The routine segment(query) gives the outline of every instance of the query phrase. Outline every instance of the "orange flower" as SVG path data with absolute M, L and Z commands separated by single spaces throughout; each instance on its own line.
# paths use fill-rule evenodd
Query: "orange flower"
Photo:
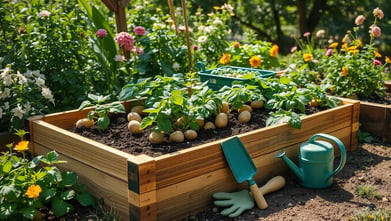
M 374 51 L 374 56 L 380 58 L 383 56 L 377 51 Z
M 42 188 L 38 185 L 32 185 L 30 186 L 29 186 L 25 194 L 29 198 L 38 198 L 41 192 L 42 192 Z
M 385 56 L 385 62 L 387 63 L 391 63 L 391 59 L 387 56 Z
M 312 60 L 313 59 L 313 55 L 310 53 L 307 53 L 303 54 L 303 58 L 305 62 L 306 61 L 307 62 Z
M 15 145 L 14 150 L 21 152 L 24 151 L 28 150 L 28 147 L 29 141 L 23 141 L 25 140 L 21 141 L 17 144 Z
M 355 42 L 358 47 L 363 47 L 363 43 L 360 39 L 356 39 Z
M 233 47 L 236 49 L 240 47 L 240 43 L 238 41 L 234 41 L 236 42 L 233 42 Z
M 224 53 L 222 57 L 220 58 L 219 63 L 225 65 L 229 63 L 231 58 L 231 54 L 227 53 Z
M 332 43 L 329 45 L 329 48 L 336 48 L 338 45 L 338 43 L 336 42 Z
M 261 64 L 261 58 L 258 56 L 252 56 L 249 61 L 249 62 L 251 66 L 251 67 L 256 68 L 260 66 Z
M 341 73 L 342 71 L 342 76 L 345 76 L 343 77 L 347 76 L 348 72 L 348 71 L 347 67 L 343 66 L 342 69 Z
M 270 56 L 273 57 L 277 57 L 279 49 L 279 46 L 277 45 L 273 45 L 271 49 L 270 50 Z

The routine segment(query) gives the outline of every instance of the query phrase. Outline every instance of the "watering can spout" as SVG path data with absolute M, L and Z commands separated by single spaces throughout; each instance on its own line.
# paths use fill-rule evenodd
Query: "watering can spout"
M 295 174 L 302 182 L 304 179 L 304 172 L 291 160 L 286 156 L 285 151 L 284 151 L 275 156 L 275 157 L 280 158 L 284 161 L 287 165 Z

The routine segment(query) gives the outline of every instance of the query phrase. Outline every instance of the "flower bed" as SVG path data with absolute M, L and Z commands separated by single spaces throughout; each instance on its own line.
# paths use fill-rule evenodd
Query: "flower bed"
M 32 118 L 30 120 L 31 141 L 34 154 L 42 154 L 54 148 L 60 155 L 60 159 L 70 162 L 60 166 L 64 169 L 75 171 L 80 177 L 80 181 L 87 184 L 89 191 L 97 197 L 103 197 L 106 204 L 117 209 L 122 219 L 127 220 L 171 220 L 186 216 L 210 206 L 212 202 L 211 194 L 218 191 L 232 191 L 238 188 L 246 188 L 245 184 L 237 184 L 230 171 L 220 147 L 221 140 L 193 147 L 157 157 L 142 155 L 135 156 L 96 142 L 68 131 L 77 120 L 85 116 L 90 109 L 86 109 L 82 111 L 69 111 Z M 294 158 L 301 143 L 306 141 L 310 136 L 316 133 L 328 133 L 337 137 L 342 140 L 348 150 L 354 150 L 357 145 L 359 102 L 343 98 L 343 104 L 337 107 L 307 116 L 302 118 L 302 129 L 295 129 L 284 123 L 256 130 L 239 135 L 239 137 L 247 149 L 255 163 L 258 170 L 255 179 L 259 184 L 274 175 L 280 174 L 288 170 L 282 161 L 273 157 L 283 149 L 287 152 L 288 156 Z M 131 101 L 124 104 L 129 112 Z

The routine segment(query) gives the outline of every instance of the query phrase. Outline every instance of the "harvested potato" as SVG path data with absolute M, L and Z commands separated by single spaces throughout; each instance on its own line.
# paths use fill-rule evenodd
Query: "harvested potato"
M 196 131 L 194 130 L 188 129 L 190 130 L 186 130 L 184 133 L 185 138 L 188 140 L 194 140 L 196 139 L 198 135 Z
M 163 143 L 164 139 L 164 133 L 160 132 L 152 131 L 149 136 L 148 138 L 151 144 L 158 144 Z
M 203 119 L 196 119 L 197 124 L 200 126 L 201 129 L 204 125 L 205 124 Z
M 241 113 L 243 111 L 249 111 L 251 114 L 252 110 L 252 107 L 248 105 L 244 104 L 243 104 L 241 108 L 238 109 L 238 113 Z
M 316 99 L 312 99 L 309 104 L 311 107 L 315 107 L 319 106 L 319 104 L 317 100 Z
M 215 129 L 216 128 L 214 123 L 212 122 L 206 122 L 203 128 L 206 130 L 211 129 Z
M 229 103 L 225 101 L 222 102 L 221 112 L 226 113 L 226 115 L 229 111 Z
M 131 112 L 135 112 L 139 114 L 141 116 L 146 113 L 143 112 L 144 108 L 144 106 L 140 105 L 136 105 L 138 106 L 135 106 L 131 108 Z
M 140 115 L 136 112 L 132 112 L 128 113 L 127 117 L 128 121 L 135 120 L 139 122 L 141 122 L 142 119 Z
M 76 123 L 76 127 L 79 128 L 83 127 L 87 128 L 91 128 L 94 124 L 94 121 L 92 120 L 87 119 L 89 118 L 81 118 L 83 119 L 79 119 Z
M 225 113 L 220 113 L 216 116 L 215 120 L 215 124 L 217 128 L 223 128 L 227 126 L 228 122 L 228 115 Z
M 132 134 L 139 134 L 143 133 L 143 129 L 142 131 L 141 126 L 140 122 L 139 122 L 135 120 L 131 120 L 128 124 L 128 128 Z
M 252 101 L 250 105 L 253 109 L 259 109 L 263 108 L 264 104 L 264 101 L 263 100 L 259 100 L 257 101 Z
M 170 134 L 169 139 L 170 141 L 177 142 L 179 143 L 184 142 L 185 137 L 184 136 L 183 132 L 179 130 L 178 131 L 174 131 L 174 132 Z
M 248 123 L 251 119 L 251 113 L 248 111 L 243 111 L 239 114 L 238 119 L 241 123 Z

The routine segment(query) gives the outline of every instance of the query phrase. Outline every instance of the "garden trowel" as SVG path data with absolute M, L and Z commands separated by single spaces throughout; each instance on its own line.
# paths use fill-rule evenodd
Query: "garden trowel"
M 259 189 L 256 183 L 252 178 L 256 173 L 256 168 L 251 158 L 243 144 L 238 137 L 235 136 L 222 142 L 221 145 L 224 154 L 227 162 L 237 182 L 240 183 L 247 181 L 252 194 L 259 209 L 265 209 L 268 207 L 267 203 Z

